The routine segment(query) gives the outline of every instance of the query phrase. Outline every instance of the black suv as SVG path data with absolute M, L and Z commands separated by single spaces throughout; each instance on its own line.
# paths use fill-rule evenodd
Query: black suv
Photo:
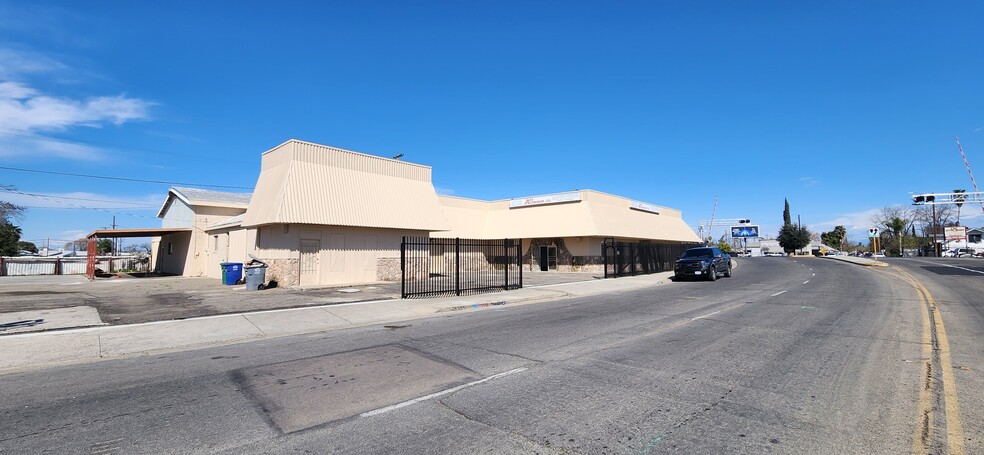
M 731 277 L 732 272 L 730 256 L 724 253 L 718 247 L 699 247 L 686 250 L 680 258 L 675 262 L 674 269 L 674 278 L 679 279 L 685 277 L 705 277 L 711 281 L 716 280 L 719 274 L 725 277 Z

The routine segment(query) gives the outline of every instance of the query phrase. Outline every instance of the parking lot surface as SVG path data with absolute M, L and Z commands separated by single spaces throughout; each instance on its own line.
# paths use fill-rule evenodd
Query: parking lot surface
M 119 325 L 278 309 L 369 301 L 400 299 L 400 282 L 386 282 L 346 286 L 306 288 L 277 288 L 247 292 L 244 285 L 226 286 L 213 278 L 175 277 L 137 277 L 123 274 L 120 278 L 98 278 L 92 282 L 79 275 L 59 276 L 0 277 L 0 326 L 6 323 L 15 324 L 34 319 L 31 312 L 44 313 L 49 320 L 60 311 L 77 313 L 82 308 L 93 308 L 99 317 L 80 322 L 75 326 L 106 324 Z M 598 274 L 580 273 L 524 272 L 524 287 L 533 287 L 600 279 Z M 34 330 L 57 328 L 49 324 L 36 326 Z M 0 330 L 0 334 L 13 333 L 12 330 Z M 23 331 L 28 328 L 18 326 L 17 331 Z

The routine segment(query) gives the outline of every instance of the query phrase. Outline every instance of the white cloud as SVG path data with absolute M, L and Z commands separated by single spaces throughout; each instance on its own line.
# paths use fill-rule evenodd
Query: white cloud
M 812 187 L 818 184 L 820 182 L 819 181 L 812 177 L 806 176 L 808 177 L 800 177 L 798 180 L 804 184 L 804 186 L 808 187 Z
M 81 161 L 99 161 L 107 156 L 103 150 L 98 148 L 76 143 L 48 138 L 29 133 L 6 132 L 0 129 L 0 157 L 10 157 L 25 156 L 57 158 Z
M 0 82 L 0 157 L 24 156 L 94 161 L 102 159 L 106 154 L 102 149 L 73 142 L 43 136 L 41 133 L 67 130 L 78 127 L 100 128 L 107 124 L 117 125 L 149 118 L 149 109 L 152 104 L 146 101 L 121 95 L 115 96 L 100 96 L 77 99 L 48 95 L 22 82 L 9 80 Z M 7 65 L 0 72 L 0 76 L 24 70 L 25 64 L 11 65 L 3 60 L 6 55 L 0 48 L 0 61 Z M 31 68 L 40 71 L 51 66 L 50 64 Z
M 0 78 L 5 79 L 10 79 L 27 74 L 49 72 L 66 69 L 66 65 L 53 59 L 42 55 L 17 51 L 10 49 L 0 49 Z
M 121 95 L 112 97 L 92 97 L 82 100 L 48 96 L 22 83 L 8 81 L 0 83 L 0 123 L 4 128 L 20 131 L 43 131 L 62 130 L 76 126 L 99 127 L 106 123 L 119 125 L 129 121 L 147 119 L 150 103 Z

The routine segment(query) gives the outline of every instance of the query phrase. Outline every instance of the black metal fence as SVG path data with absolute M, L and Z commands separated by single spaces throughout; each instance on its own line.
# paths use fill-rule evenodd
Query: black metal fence
M 618 242 L 607 238 L 602 244 L 602 254 L 604 262 L 605 278 L 614 278 L 625 276 L 656 273 L 671 270 L 675 261 L 686 249 L 696 246 L 696 244 L 683 243 L 645 242 L 641 243 L 625 242 Z
M 518 289 L 522 287 L 521 242 L 508 239 L 494 240 L 479 240 L 451 238 L 403 237 L 401 248 L 401 297 L 457 295 L 498 290 Z

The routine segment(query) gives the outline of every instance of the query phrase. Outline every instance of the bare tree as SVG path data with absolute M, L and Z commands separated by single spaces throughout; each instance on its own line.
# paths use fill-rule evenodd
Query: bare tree
M 873 225 L 887 228 L 892 221 L 896 219 L 901 220 L 905 225 L 905 229 L 920 221 L 919 211 L 909 206 L 900 205 L 883 207 L 878 214 L 874 215 L 871 221 Z
M 26 210 L 26 208 L 4 201 L 0 201 L 0 221 L 11 223 L 13 219 L 17 219 L 21 218 Z
M 936 214 L 935 225 L 938 233 L 942 233 L 942 228 L 948 226 L 955 226 L 955 219 L 956 207 L 952 205 L 937 205 L 935 210 Z M 934 227 L 933 212 L 933 207 L 929 205 L 922 205 L 917 208 L 915 220 L 922 225 L 922 230 L 925 236 L 932 236 Z

